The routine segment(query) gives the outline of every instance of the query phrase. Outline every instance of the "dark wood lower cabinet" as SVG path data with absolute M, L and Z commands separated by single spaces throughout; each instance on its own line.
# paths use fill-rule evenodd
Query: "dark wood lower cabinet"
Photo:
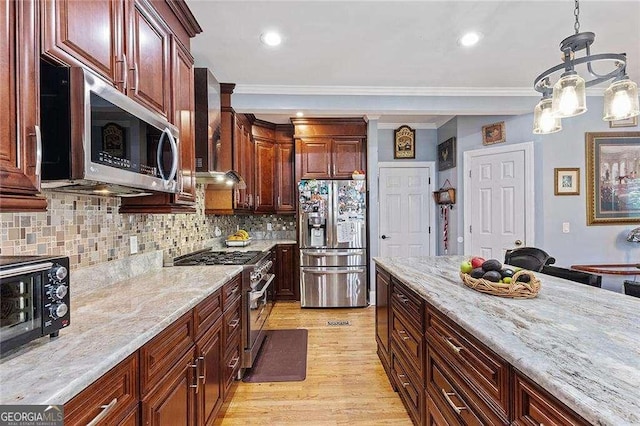
M 277 300 L 300 300 L 300 291 L 298 279 L 297 245 L 293 244 L 283 244 L 276 247 L 275 266 L 275 272 L 276 278 L 275 287 Z
M 586 421 L 520 372 L 465 330 L 436 309 L 382 268 L 376 266 L 376 337 L 379 356 L 392 385 L 397 391 L 413 423 L 417 425 L 425 424 L 429 426 L 462 425 L 503 425 L 526 426 L 551 425 L 564 426 L 589 425 Z
M 222 320 L 218 319 L 216 323 L 200 338 L 197 344 L 197 348 L 199 367 L 200 371 L 198 377 L 200 386 L 197 401 L 197 425 L 212 425 L 223 402 L 223 385 L 221 375 L 221 366 L 223 349 L 222 338 Z
M 185 354 L 162 380 L 143 400 L 141 404 L 142 424 L 146 426 L 186 426 L 195 425 L 195 405 L 196 395 L 193 390 L 197 385 L 196 364 L 194 364 L 195 354 L 195 347 Z

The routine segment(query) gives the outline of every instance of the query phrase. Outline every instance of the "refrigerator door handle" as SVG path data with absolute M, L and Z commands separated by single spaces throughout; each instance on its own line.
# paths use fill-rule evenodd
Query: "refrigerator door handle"
M 361 250 L 354 251 L 356 250 L 348 252 L 347 251 L 335 252 L 310 252 L 304 251 L 304 255 L 316 257 L 339 256 L 346 256 L 363 255 L 365 251 Z
M 351 268 L 345 269 L 323 268 L 311 268 L 303 267 L 300 271 L 304 273 L 317 274 L 340 274 L 359 273 L 363 273 L 367 271 L 363 268 Z

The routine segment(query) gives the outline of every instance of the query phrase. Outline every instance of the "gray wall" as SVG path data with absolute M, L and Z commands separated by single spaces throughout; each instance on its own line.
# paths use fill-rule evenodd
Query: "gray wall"
M 461 156 L 458 156 L 459 147 L 456 140 L 456 167 L 441 171 L 436 174 L 436 183 L 435 188 L 442 188 L 450 185 L 456 189 L 456 198 L 459 199 L 461 192 L 459 192 L 462 185 L 458 183 L 458 170 L 461 170 Z M 458 248 L 456 240 L 459 233 L 458 228 L 458 220 L 462 218 L 462 212 L 460 209 L 460 203 L 457 199 L 455 204 L 449 209 L 448 213 L 449 217 L 448 224 L 448 250 L 446 254 L 455 254 L 462 253 L 462 251 L 458 252 Z M 453 137 L 457 138 L 458 126 L 458 118 L 454 117 L 438 129 L 437 140 L 438 144 L 443 142 Z M 436 254 L 445 254 L 443 238 L 443 232 L 444 228 L 443 219 L 441 215 L 441 209 L 437 206 L 436 236 L 437 240 L 436 247 Z M 436 159 L 436 171 L 438 166 Z M 450 182 L 446 183 L 447 179 Z
M 585 133 L 608 131 L 640 131 L 639 127 L 631 128 L 610 129 L 608 123 L 602 120 L 602 97 L 589 97 L 587 103 L 589 111 L 583 115 L 563 120 L 563 131 L 550 135 L 532 135 L 532 113 L 516 116 L 461 116 L 438 129 L 438 143 L 452 136 L 452 127 L 456 127 L 457 147 L 457 168 L 438 173 L 440 185 L 447 177 L 457 189 L 457 203 L 451 215 L 449 228 L 450 254 L 463 254 L 464 243 L 455 243 L 456 238 L 463 235 L 464 224 L 462 182 L 463 165 L 462 160 L 463 152 L 482 148 L 481 127 L 499 121 L 505 121 L 507 144 L 512 144 L 533 141 L 535 162 L 535 245 L 545 250 L 555 257 L 559 266 L 569 266 L 573 264 L 606 263 L 629 263 L 640 262 L 640 245 L 626 242 L 626 234 L 638 225 L 610 225 L 586 226 L 586 186 Z M 580 167 L 580 196 L 554 196 L 554 169 L 558 167 Z M 623 278 L 604 275 L 603 287 L 620 291 Z M 562 222 L 570 222 L 570 233 L 562 233 Z M 443 225 L 439 222 L 439 253 L 442 254 L 441 229 Z

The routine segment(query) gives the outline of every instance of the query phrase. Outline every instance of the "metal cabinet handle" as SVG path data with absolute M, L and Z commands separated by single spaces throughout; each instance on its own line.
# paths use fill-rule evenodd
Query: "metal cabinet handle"
M 406 377 L 407 376 L 403 374 L 399 374 L 398 377 L 401 381 L 401 385 L 405 388 L 410 385 L 410 384 L 411 383 L 402 381 L 402 379 Z
M 187 366 L 195 369 L 195 384 L 192 384 L 188 386 L 191 388 L 195 388 L 195 393 L 197 394 L 199 390 L 199 378 L 198 380 L 199 374 L 199 364 L 196 359 L 193 364 L 188 364 Z
M 451 338 L 445 337 L 443 335 L 443 339 L 446 344 L 453 350 L 458 354 L 460 354 L 461 350 L 465 348 L 457 346 L 451 341 Z
M 133 90 L 135 94 L 138 94 L 139 78 L 138 65 L 136 61 L 134 61 L 133 64 L 133 68 L 129 68 L 129 70 L 134 72 L 134 76 L 135 86 L 130 89 Z
M 118 401 L 115 397 L 109 404 L 100 406 L 102 410 L 101 412 L 88 423 L 87 422 L 87 426 L 94 426 L 96 425 L 104 419 L 115 407 Z
M 399 330 L 398 332 L 403 340 L 409 340 L 410 338 L 404 330 Z
M 36 167 L 35 174 L 36 176 L 40 176 L 42 167 L 42 139 L 40 126 L 36 125 L 34 127 L 34 133 L 36 144 L 36 162 L 35 169 Z
M 202 364 L 202 368 L 200 369 L 200 373 L 203 373 L 204 371 L 204 361 L 205 357 L 201 355 L 197 357 L 197 362 Z M 204 374 L 199 374 L 198 379 L 201 379 L 204 386 L 206 379 L 206 375 Z
M 447 392 L 443 389 L 441 389 L 441 391 L 443 395 L 447 402 L 455 412 L 459 415 L 460 415 L 462 410 L 466 410 L 468 408 L 465 406 L 459 407 L 452 401 L 450 397 L 453 396 L 460 397 L 454 392 Z
M 239 319 L 235 319 L 229 323 L 229 325 L 231 328 L 235 328 L 239 325 L 240 321 Z
M 235 369 L 239 362 L 239 357 L 234 357 L 228 367 L 233 370 L 234 369 Z
M 279 195 L 277 198 L 277 207 L 280 207 L 281 205 L 281 199 Z
M 256 202 L 256 206 L 259 206 L 260 204 L 260 196 L 258 195 L 255 196 Z

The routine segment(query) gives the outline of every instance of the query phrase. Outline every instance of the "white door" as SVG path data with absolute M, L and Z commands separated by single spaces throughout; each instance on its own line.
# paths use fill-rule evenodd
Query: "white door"
M 434 254 L 435 249 L 434 234 L 430 231 L 434 228 L 433 221 L 433 215 L 434 205 L 431 186 L 432 167 L 380 167 L 379 172 L 379 252 L 381 257 L 390 257 L 428 256 Z
M 470 255 L 478 255 L 486 259 L 504 259 L 504 254 L 507 249 L 533 245 L 533 215 L 528 213 L 534 209 L 533 184 L 533 152 L 531 144 L 520 144 L 500 148 L 475 150 L 465 154 L 465 240 L 465 254 Z

